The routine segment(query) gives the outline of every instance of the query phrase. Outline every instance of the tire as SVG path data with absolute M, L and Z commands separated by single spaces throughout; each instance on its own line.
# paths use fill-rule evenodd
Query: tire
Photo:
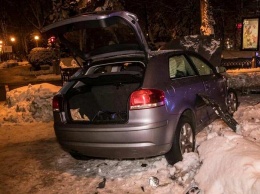
M 227 101 L 227 110 L 230 115 L 233 115 L 236 110 L 237 112 L 238 106 L 238 99 L 236 91 L 234 89 L 230 89 L 228 90 Z
M 165 155 L 166 161 L 167 159 L 168 164 L 172 165 L 183 159 L 183 154 L 186 153 L 194 151 L 195 145 L 194 125 L 193 125 L 192 121 L 189 117 L 183 116 L 182 115 L 177 125 L 176 131 L 173 139 L 173 143 L 171 149 Z

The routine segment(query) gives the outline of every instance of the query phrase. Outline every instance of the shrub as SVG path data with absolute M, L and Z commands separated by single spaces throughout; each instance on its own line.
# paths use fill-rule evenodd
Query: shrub
M 53 49 L 49 48 L 38 47 L 31 50 L 28 56 L 28 60 L 29 62 L 35 70 L 39 70 L 41 65 L 52 65 L 52 61 L 57 59 L 57 54 Z

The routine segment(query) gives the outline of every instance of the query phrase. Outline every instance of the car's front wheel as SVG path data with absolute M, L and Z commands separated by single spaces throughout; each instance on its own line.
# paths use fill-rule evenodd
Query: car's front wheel
M 183 116 L 179 120 L 174 137 L 172 146 L 170 150 L 165 155 L 167 162 L 172 165 L 183 159 L 183 154 L 186 153 L 194 151 L 195 145 L 194 125 L 193 125 L 192 121 L 189 117 Z
M 237 110 L 238 106 L 238 99 L 236 91 L 232 89 L 230 89 L 228 90 L 227 101 L 227 109 L 229 114 L 233 115 L 236 110 Z

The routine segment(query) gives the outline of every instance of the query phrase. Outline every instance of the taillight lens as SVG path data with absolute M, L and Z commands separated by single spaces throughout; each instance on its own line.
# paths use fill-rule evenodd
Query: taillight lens
M 130 108 L 131 110 L 135 109 L 139 109 L 150 108 L 161 106 L 165 104 L 165 96 L 163 91 L 154 89 L 142 89 L 133 92 L 130 97 Z
M 63 99 L 61 95 L 55 95 L 53 98 L 52 103 L 52 107 L 54 112 L 61 112 Z

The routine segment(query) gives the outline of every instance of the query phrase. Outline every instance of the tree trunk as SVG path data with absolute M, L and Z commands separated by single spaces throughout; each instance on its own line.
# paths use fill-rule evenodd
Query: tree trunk
M 213 26 L 215 23 L 210 5 L 209 4 L 209 0 L 200 0 L 201 16 L 201 28 L 200 26 L 201 34 L 204 35 L 214 35 L 214 28 Z

